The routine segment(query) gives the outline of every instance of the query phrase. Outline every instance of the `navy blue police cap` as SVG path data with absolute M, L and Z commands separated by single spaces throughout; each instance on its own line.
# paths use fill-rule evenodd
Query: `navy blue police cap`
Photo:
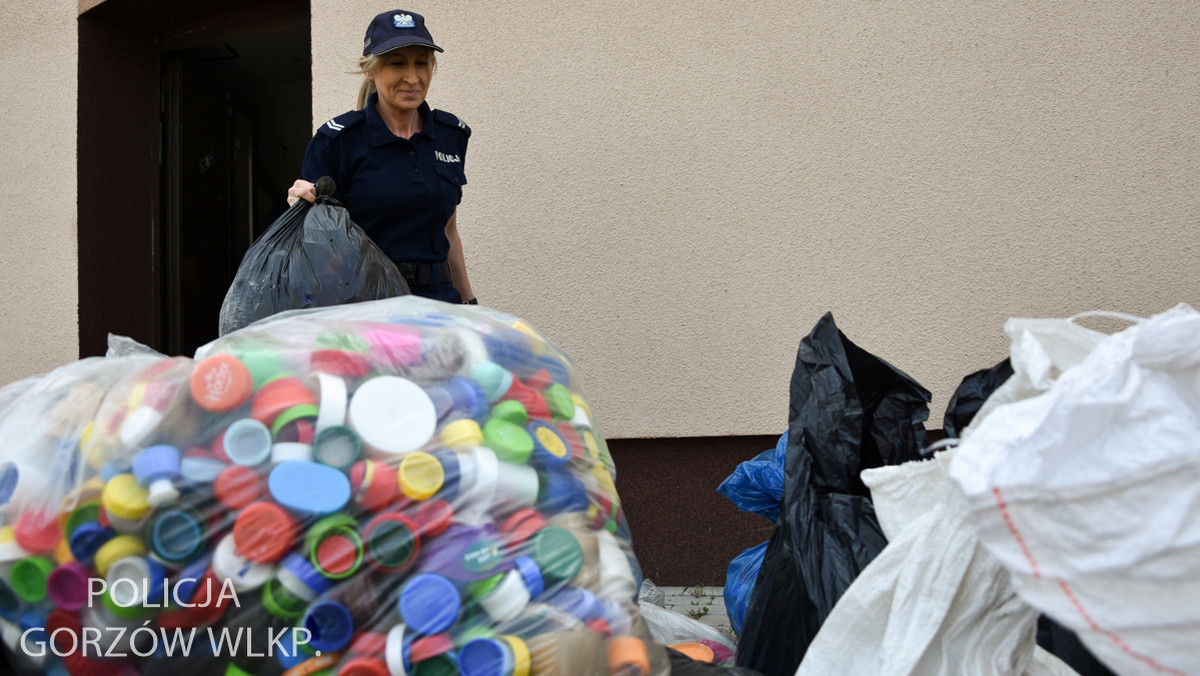
M 440 52 L 445 51 L 435 44 L 426 26 L 424 17 L 414 12 L 403 10 L 395 10 L 382 13 L 373 18 L 367 29 L 364 40 L 363 57 L 372 54 L 378 55 L 394 49 L 411 45 L 423 45 Z

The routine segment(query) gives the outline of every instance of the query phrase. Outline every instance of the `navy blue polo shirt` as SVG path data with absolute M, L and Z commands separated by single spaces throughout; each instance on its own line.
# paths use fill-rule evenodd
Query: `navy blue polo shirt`
M 364 110 L 345 113 L 323 124 L 308 145 L 301 171 L 303 179 L 314 183 L 322 176 L 328 176 L 336 182 L 335 198 L 346 207 L 352 220 L 363 229 L 392 261 L 445 261 L 450 247 L 444 229 L 461 200 L 463 187 L 466 183 L 464 164 L 470 129 L 452 114 L 430 108 L 424 101 L 418 111 L 422 121 L 422 130 L 408 139 L 399 138 L 390 131 L 376 110 L 377 94 L 372 94 Z

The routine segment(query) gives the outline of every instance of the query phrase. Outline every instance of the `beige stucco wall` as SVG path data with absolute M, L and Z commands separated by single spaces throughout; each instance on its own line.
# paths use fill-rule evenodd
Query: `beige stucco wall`
M 76 207 L 76 124 L 77 58 L 73 47 L 77 42 L 77 0 L 7 0 L 0 23 L 0 144 L 0 266 L 0 384 L 51 369 L 78 358 Z
M 931 428 L 939 427 L 949 397 L 962 377 L 1007 355 L 1002 323 L 1011 316 L 1063 316 L 1097 308 L 1152 315 L 1182 301 L 1196 305 L 1200 227 L 1200 4 L 1188 0 L 1119 3 L 1053 2 L 766 1 L 734 6 L 691 0 L 546 3 L 487 3 L 454 0 L 409 7 L 426 15 L 435 38 L 444 48 L 429 100 L 464 117 L 474 130 L 467 165 L 469 183 L 459 219 L 474 288 L 484 303 L 528 319 L 575 357 L 604 430 L 611 436 L 767 434 L 786 428 L 788 382 L 799 340 L 828 309 L 851 340 L 909 373 L 933 392 Z M 347 109 L 357 83 L 348 75 L 375 2 L 313 0 L 314 123 Z

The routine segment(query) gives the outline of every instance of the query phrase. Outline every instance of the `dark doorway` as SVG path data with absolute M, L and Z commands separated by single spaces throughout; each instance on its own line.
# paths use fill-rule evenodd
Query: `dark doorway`
M 80 356 L 104 354 L 108 333 L 129 336 L 167 354 L 191 355 L 197 347 L 216 337 L 219 307 L 241 257 L 252 240 L 270 223 L 272 211 L 296 175 L 311 131 L 311 82 L 308 1 L 214 0 L 176 4 L 144 0 L 108 0 L 80 16 L 79 175 Z

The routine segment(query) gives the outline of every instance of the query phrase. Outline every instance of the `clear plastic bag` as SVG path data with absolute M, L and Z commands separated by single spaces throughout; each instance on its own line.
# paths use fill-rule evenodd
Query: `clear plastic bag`
M 203 674 L 360 673 L 564 674 L 667 674 L 670 668 L 666 650 L 654 641 L 636 602 L 641 575 L 614 482 L 616 470 L 582 393 L 575 367 L 559 349 L 520 319 L 481 308 L 410 297 L 278 314 L 200 348 L 195 359 L 138 354 L 79 362 L 35 380 L 11 395 L 0 419 L 0 527 L 0 628 L 19 673 Z
M 247 250 L 223 302 L 219 317 L 219 335 L 224 336 L 257 320 L 285 310 L 328 306 L 407 295 L 411 291 L 396 266 L 350 218 L 348 213 L 332 196 L 335 188 L 332 179 L 324 177 L 316 183 L 317 202 L 297 201 Z

